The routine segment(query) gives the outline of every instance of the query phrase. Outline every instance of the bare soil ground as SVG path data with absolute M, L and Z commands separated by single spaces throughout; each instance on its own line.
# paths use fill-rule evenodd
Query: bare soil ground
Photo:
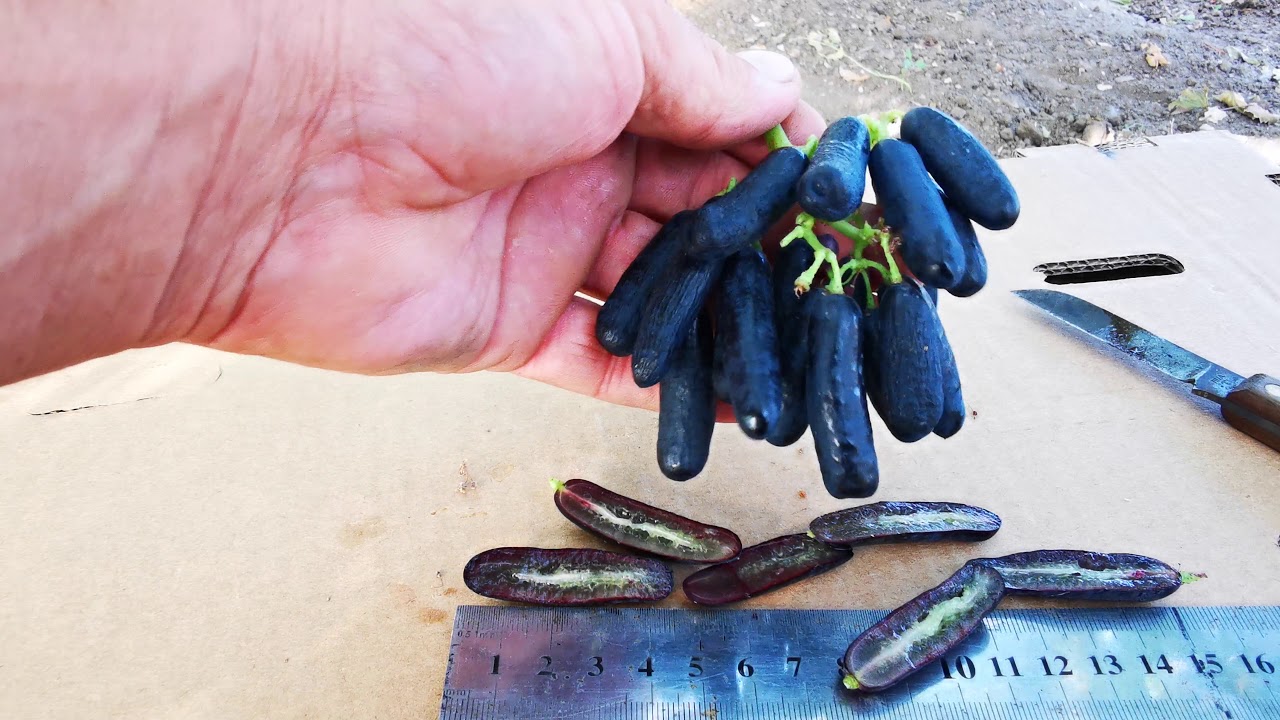
M 1207 126 L 1247 136 L 1280 137 L 1280 120 L 1265 113 L 1280 113 L 1280 0 L 673 0 L 695 23 L 731 49 L 768 48 L 784 52 L 797 62 L 805 76 L 806 98 L 830 120 L 838 116 L 930 105 L 956 116 L 1000 156 L 1009 156 L 1020 147 L 1083 142 L 1094 145 L 1135 136 L 1192 131 Z M 1176 112 L 1169 108 L 1172 102 L 1196 94 L 1209 106 Z M 1225 91 L 1239 94 L 1231 99 L 1250 109 L 1236 109 L 1216 98 Z

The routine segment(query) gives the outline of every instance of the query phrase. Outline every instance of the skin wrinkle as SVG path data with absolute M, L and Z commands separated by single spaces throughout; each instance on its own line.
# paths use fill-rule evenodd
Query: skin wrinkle
M 311 25 L 294 24 L 306 42 L 296 37 L 282 38 L 271 32 L 273 18 L 249 12 L 246 29 L 237 36 L 249 39 L 239 92 L 225 93 L 233 99 L 233 110 L 220 139 L 207 179 L 208 197 L 194 214 L 183 242 L 184 255 L 192 255 L 192 267 L 178 266 L 181 277 L 173 302 L 165 302 L 170 317 L 164 330 L 151 333 L 160 341 L 180 340 L 205 344 L 212 342 L 234 319 L 238 301 L 244 294 L 258 265 L 267 254 L 286 199 L 285 189 L 295 189 L 297 173 L 281 172 L 280 167 L 298 167 L 298 159 L 291 164 L 274 162 L 277 156 L 305 158 L 305 118 L 298 113 L 309 106 L 331 107 L 335 73 L 321 72 L 330 66 L 340 67 L 343 23 L 326 23 L 328 16 L 321 13 Z M 200 271 L 199 260 L 214 267 Z M 326 63 L 314 62 L 323 53 Z M 328 35 L 332 41 L 314 42 Z M 325 27 L 337 28 L 338 32 L 328 33 Z
M 213 162 L 206 179 L 197 193 L 195 205 L 179 246 L 178 252 L 170 271 L 170 276 L 164 285 L 155 304 L 144 337 L 144 342 L 157 342 L 165 335 L 156 330 L 162 311 L 168 310 L 177 303 L 175 293 L 184 261 L 197 241 L 195 235 L 196 229 L 202 227 L 215 190 L 227 165 L 242 122 L 245 105 L 252 88 L 259 55 L 260 41 L 253 43 L 248 67 L 230 119 L 220 135 Z M 185 337 L 191 334 L 206 312 L 216 293 L 223 275 L 233 256 L 231 251 L 226 251 L 222 258 L 200 306 L 193 315 L 188 326 L 178 337 Z
M 578 291 L 604 302 L 630 263 L 615 262 L 614 257 L 604 258 L 610 248 L 626 249 L 628 256 L 633 258 L 650 242 L 660 226 L 649 218 L 627 207 L 620 211 L 607 230 L 599 249 L 592 261 L 591 269 L 579 287 Z M 639 233 L 631 230 L 631 224 L 641 224 L 643 228 L 643 240 Z
M 436 82 L 453 82 L 453 78 L 463 77 L 456 67 L 454 57 L 466 57 L 466 52 L 460 52 L 453 44 L 466 34 L 465 25 L 451 14 L 447 5 L 434 15 L 432 25 L 436 32 L 434 36 L 423 30 L 409 18 L 395 24 L 394 32 L 407 34 L 405 45 L 430 56 L 430 70 L 424 73 Z M 429 142 L 414 142 L 408 147 L 423 164 L 422 177 L 416 181 L 419 186 L 430 187 L 432 180 L 445 186 L 444 190 L 435 190 L 427 197 L 409 199 L 407 205 L 421 209 L 438 207 L 464 200 L 491 188 L 467 188 L 441 163 L 434 161 L 428 151 L 431 146 Z M 435 94 L 425 87 L 423 92 L 415 94 L 411 117 L 432 117 L 437 109 L 426 104 L 431 97 L 448 94 L 442 90 Z M 465 96 L 467 88 L 455 85 L 451 93 Z M 446 148 L 448 156 L 460 154 L 460 148 Z M 399 66 L 388 69 L 391 74 L 398 75 Z M 353 109 L 353 118 L 360 111 Z M 380 87 L 374 94 L 382 95 Z M 465 47 L 467 43 L 458 43 Z
M 508 372 L 526 364 L 538 351 L 540 344 L 535 342 L 533 347 L 510 346 L 499 361 L 480 360 L 483 364 L 499 372 Z M 560 305 L 552 306 L 542 319 L 548 320 L 544 325 L 545 331 L 550 331 L 575 299 L 570 295 L 566 295 Z M 594 194 L 602 197 L 586 197 L 586 203 L 594 207 L 598 201 L 606 202 L 622 193 L 611 192 L 608 187 L 594 187 Z M 512 262 L 509 258 L 513 237 L 508 224 L 507 231 L 507 250 L 504 254 L 508 260 L 502 263 L 502 288 L 506 287 L 510 268 Z M 587 178 L 576 178 L 572 190 L 579 190 L 585 184 L 594 184 L 595 175 L 594 168 Z M 595 263 L 594 257 L 590 265 L 584 265 L 584 273 L 575 284 L 579 288 L 586 278 L 586 273 Z M 597 256 L 604 237 L 589 239 Z M 576 193 L 565 193 L 571 196 L 569 201 L 561 201 L 559 210 L 573 205 L 571 200 L 577 200 Z M 487 346 L 479 353 L 482 360 L 494 354 L 494 348 Z M 490 341 L 499 340 L 502 328 L 496 328 Z M 504 308 L 502 295 L 499 295 L 499 310 Z M 518 196 L 513 208 L 520 206 L 522 198 Z M 626 143 L 622 142 L 620 150 L 627 151 Z M 570 223 L 571 227 L 581 227 L 580 223 Z M 566 174 L 573 174 L 573 168 L 566 170 Z M 630 197 L 630 188 L 626 188 L 626 195 Z M 529 183 L 522 190 L 531 187 Z M 620 213 L 626 209 L 624 205 Z
M 487 301 L 480 316 L 487 320 L 473 323 L 470 332 L 479 335 L 483 327 L 490 329 L 483 337 L 465 338 L 462 347 L 449 354 L 453 360 L 447 364 L 451 372 L 464 372 L 483 357 L 492 344 L 500 329 L 494 321 L 500 313 L 504 303 L 504 291 L 511 263 L 502 260 L 510 254 L 512 236 L 509 218 L 510 210 L 519 204 L 529 186 L 528 182 L 520 184 L 512 190 L 512 196 L 509 203 L 504 202 L 506 212 L 496 212 L 495 201 L 501 198 L 504 193 L 490 193 L 489 202 L 480 218 L 502 217 L 500 250 L 496 258 L 486 258 L 479 264 L 483 268 L 496 261 L 500 280 L 495 290 L 484 297 Z M 479 236 L 482 223 L 476 227 Z
M 257 253 L 257 258 L 248 271 L 242 285 L 246 289 L 237 294 L 237 299 L 230 310 L 226 320 L 205 340 L 216 347 L 230 328 L 234 327 L 243 314 L 252 293 L 255 278 L 279 237 L 293 220 L 293 205 L 299 181 L 302 175 L 301 169 L 306 159 L 308 148 L 320 131 L 336 91 L 336 86 L 331 88 L 328 98 L 315 111 L 305 123 L 294 159 L 290 179 L 282 196 L 269 233 L 262 247 Z
M 601 375 L 593 391 L 593 397 L 602 397 L 613 394 L 612 388 L 618 388 L 625 387 L 629 384 L 634 385 L 630 370 L 630 363 L 616 362 L 610 362 L 605 366 L 605 370 Z M 590 354 L 600 352 L 587 337 L 582 337 L 575 341 L 581 353 L 584 357 L 590 357 Z
M 284 191 L 280 195 L 274 217 L 268 226 L 270 230 L 255 253 L 256 259 L 245 272 L 235 299 L 223 320 L 207 318 L 209 311 L 209 301 L 202 310 L 201 317 L 193 328 L 208 324 L 215 329 L 195 337 L 214 347 L 222 345 L 228 332 L 241 319 L 252 296 L 255 280 L 281 235 L 294 221 L 294 204 L 304 186 L 303 181 L 312 165 L 313 148 L 324 131 L 342 89 L 343 50 L 348 44 L 345 40 L 346 21 L 330 23 L 334 30 L 332 43 L 324 57 L 334 63 L 325 77 L 316 77 L 316 70 L 328 67 L 315 56 L 305 58 L 302 66 L 304 70 L 298 84 L 300 99 L 308 94 L 305 89 L 314 86 L 323 88 L 316 105 L 302 125 Z M 350 14 L 342 12 L 346 5 L 337 5 L 331 12 L 345 19 Z M 322 15 L 319 36 L 326 36 Z

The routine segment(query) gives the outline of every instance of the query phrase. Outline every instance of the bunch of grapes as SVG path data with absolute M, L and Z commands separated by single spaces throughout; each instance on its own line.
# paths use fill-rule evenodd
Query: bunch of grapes
M 879 473 L 870 419 L 873 408 L 898 442 L 913 443 L 933 434 L 949 439 L 962 429 L 966 412 L 957 365 L 937 312 L 938 290 L 969 298 L 986 284 L 987 266 L 973 223 L 993 231 L 1011 228 L 1021 211 L 1017 194 L 991 153 L 965 127 L 935 108 L 917 107 L 906 113 L 841 118 L 802 147 L 791 144 L 779 126 L 768 133 L 770 152 L 758 166 L 705 203 L 672 216 L 630 265 L 599 312 L 595 337 L 610 354 L 631 357 L 632 377 L 639 387 L 660 386 L 657 457 L 663 475 L 682 482 L 699 474 L 708 460 L 718 401 L 730 404 L 741 432 L 780 447 L 790 446 L 810 430 L 825 488 L 835 498 L 869 498 L 878 488 Z M 766 233 L 798 207 L 794 229 L 782 238 L 772 263 L 763 248 Z M 876 206 L 862 203 L 868 174 L 876 197 Z M 889 137 L 888 127 L 900 120 L 899 137 Z

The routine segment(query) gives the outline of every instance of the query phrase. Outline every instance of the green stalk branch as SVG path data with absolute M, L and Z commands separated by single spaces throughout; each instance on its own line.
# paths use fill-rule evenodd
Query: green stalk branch
M 831 266 L 830 278 L 826 289 L 833 294 L 844 294 L 838 255 L 827 250 L 827 258 Z
M 903 280 L 902 275 L 893 256 L 890 246 L 891 238 L 888 233 L 884 233 L 880 239 L 880 245 L 883 251 L 886 263 L 888 267 L 888 271 L 885 277 L 888 282 L 892 284 L 900 284 Z
M 876 233 L 875 229 L 864 223 L 860 226 L 856 226 L 848 221 L 837 221 L 828 224 L 835 231 L 856 242 L 863 242 L 864 244 L 870 242 Z
M 844 265 L 841 270 L 842 273 L 851 272 L 855 275 L 869 269 L 875 270 L 883 276 L 888 277 L 890 271 L 882 264 L 872 260 L 866 259 L 859 259 L 857 260 L 851 260 Z
M 769 150 L 773 151 L 784 147 L 788 147 L 792 145 L 781 125 L 779 124 L 767 131 L 765 137 Z
M 809 269 L 796 279 L 795 284 L 796 289 L 803 293 L 809 291 L 817 274 L 826 260 L 824 256 L 818 256 L 812 264 Z

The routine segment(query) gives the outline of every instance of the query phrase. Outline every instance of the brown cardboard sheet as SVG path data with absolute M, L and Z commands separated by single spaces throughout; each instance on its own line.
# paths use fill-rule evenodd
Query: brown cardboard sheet
M 685 514 L 734 528 L 748 544 L 805 528 L 810 517 L 846 505 L 825 495 L 807 438 L 787 450 L 748 440 L 732 425 L 719 428 L 707 471 L 683 485 L 662 479 L 654 462 L 655 414 L 606 405 L 505 375 L 356 377 L 185 347 L 164 346 L 0 390 L 0 718 L 430 718 L 437 714 L 454 609 L 459 604 L 489 604 L 462 585 L 461 569 L 471 554 L 497 545 L 600 546 L 555 512 L 547 479 L 583 477 Z M 1004 163 L 1024 199 L 1023 219 L 1005 234 L 983 233 L 993 280 L 976 298 L 941 302 L 973 415 L 953 440 L 898 444 L 876 423 L 883 484 L 875 499 L 955 500 L 986 506 L 1004 517 L 1004 529 L 986 544 L 866 548 L 838 571 L 751 601 L 746 607 L 890 608 L 937 582 L 970 557 L 1053 546 L 1147 553 L 1206 576 L 1163 602 L 1181 604 L 1280 604 L 1280 455 L 1229 428 L 1211 408 L 1056 326 L 1008 290 L 1044 285 L 1032 266 L 1051 261 L 1163 251 L 1186 265 L 1183 274 L 1067 288 L 1243 374 L 1280 372 L 1280 191 L 1267 177 L 1280 169 L 1245 145 L 1221 133 L 1204 132 L 1105 153 L 1081 146 L 1044 149 Z

